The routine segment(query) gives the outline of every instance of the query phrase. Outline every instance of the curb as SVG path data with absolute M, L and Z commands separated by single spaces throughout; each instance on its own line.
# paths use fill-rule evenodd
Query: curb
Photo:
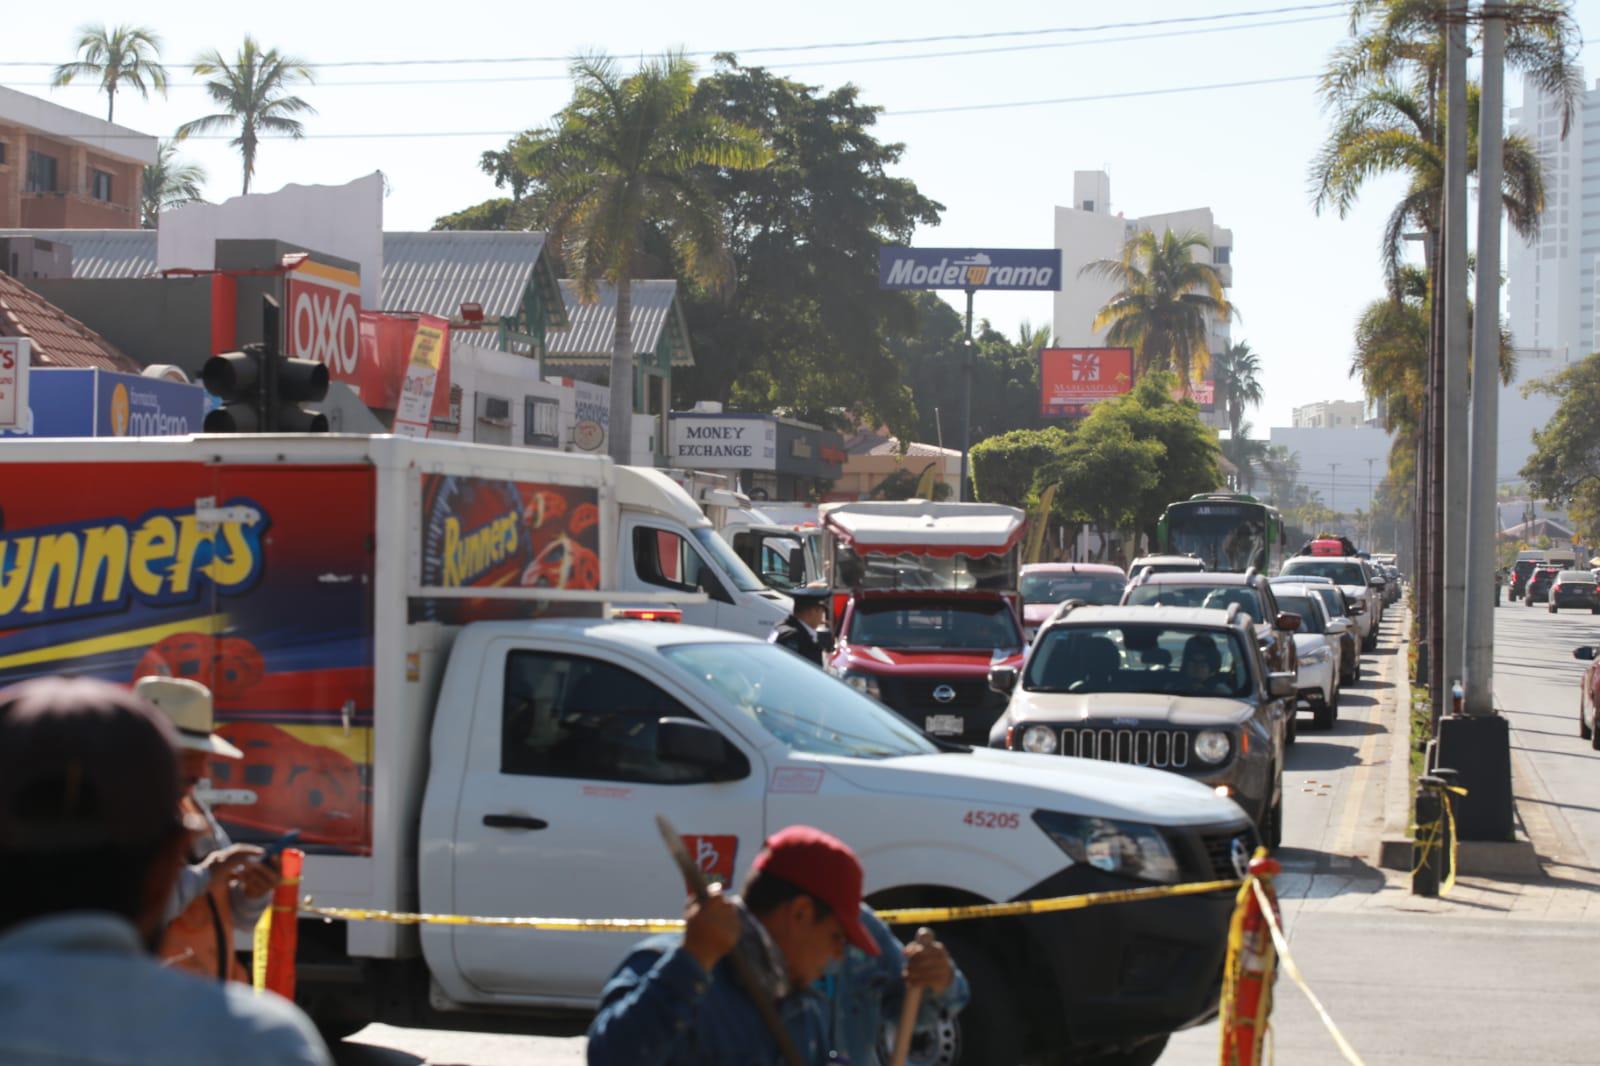
M 1411 733 L 1411 685 L 1408 666 L 1411 615 L 1409 611 L 1403 615 L 1396 656 L 1392 657 L 1395 700 L 1391 734 L 1390 758 L 1385 787 L 1384 827 L 1380 839 L 1377 865 L 1381 868 L 1409 873 L 1413 868 L 1413 842 L 1410 830 L 1412 815 L 1409 769 L 1413 740 Z

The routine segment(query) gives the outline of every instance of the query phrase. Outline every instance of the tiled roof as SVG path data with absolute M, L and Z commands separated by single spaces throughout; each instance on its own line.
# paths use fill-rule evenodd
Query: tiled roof
M 525 292 L 531 284 L 540 288 L 544 297 L 548 328 L 561 329 L 568 322 L 547 256 L 545 233 L 525 231 L 429 231 L 421 232 L 385 232 L 383 245 L 382 310 L 418 311 L 456 319 L 463 303 L 480 303 L 488 321 L 516 315 L 522 309 Z
M 598 284 L 594 303 L 583 303 L 576 280 L 562 279 L 560 285 L 572 324 L 570 331 L 549 338 L 547 362 L 553 365 L 577 365 L 604 364 L 609 360 L 615 328 L 616 288 L 609 284 Z M 677 282 L 671 279 L 639 280 L 631 282 L 631 322 L 635 353 L 646 354 L 655 352 L 663 331 L 672 328 L 673 366 L 694 366 L 681 309 L 676 300 Z
M 94 368 L 138 374 L 143 368 L 103 337 L 6 274 L 0 273 L 0 336 L 14 337 L 23 336 L 32 339 L 31 366 Z
M 157 257 L 157 235 L 155 230 L 140 229 L 0 229 L 0 237 L 27 236 L 69 246 L 72 250 L 72 277 L 81 279 L 134 278 L 155 274 Z

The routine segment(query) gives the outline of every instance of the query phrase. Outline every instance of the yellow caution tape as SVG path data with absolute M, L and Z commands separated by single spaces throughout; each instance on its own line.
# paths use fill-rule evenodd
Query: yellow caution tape
M 1278 920 L 1277 915 L 1258 881 L 1252 880 L 1249 885 L 1254 891 L 1266 921 L 1283 972 L 1287 973 L 1308 999 L 1319 1019 L 1327 1030 L 1346 1061 L 1354 1066 L 1364 1066 L 1363 1061 L 1339 1029 L 1323 1005 L 1302 976 L 1289 951 L 1289 946 Z
M 881 920 L 890 925 L 925 924 L 986 918 L 1024 916 L 1084 909 L 1095 906 L 1237 890 L 1242 882 L 1227 880 L 1112 891 L 1046 899 L 947 907 L 905 908 L 875 912 Z M 385 922 L 406 925 L 439 925 L 495 927 L 564 932 L 589 932 L 668 933 L 682 931 L 683 919 L 662 918 L 640 919 L 593 919 L 473 916 L 399 912 L 378 909 L 321 907 L 307 896 L 301 903 L 300 914 L 332 920 Z
M 252 958 L 252 986 L 258 993 L 266 988 L 267 969 L 269 956 L 270 934 L 273 908 L 269 906 L 263 911 L 254 928 Z
M 1223 1066 L 1233 1066 L 1237 1061 L 1236 1049 L 1228 1031 L 1227 1019 L 1236 1017 L 1240 983 L 1244 980 L 1247 948 L 1245 941 L 1246 902 L 1253 892 L 1260 889 L 1261 878 L 1253 874 L 1241 884 L 1230 921 L 1220 1007 Z M 1269 1030 L 1277 963 L 1277 953 L 1263 950 L 1258 979 L 1262 987 L 1253 1019 L 1239 1019 L 1238 1024 L 1251 1030 L 1256 1063 L 1261 1060 L 1261 1048 Z M 1267 854 L 1266 849 L 1258 849 L 1256 854 L 1259 858 Z
M 1415 876 L 1429 860 L 1429 856 L 1441 846 L 1441 836 L 1447 835 L 1450 859 L 1448 874 L 1439 885 L 1439 896 L 1447 895 L 1455 886 L 1458 863 L 1458 840 L 1453 808 L 1453 795 L 1468 795 L 1468 789 L 1458 786 L 1445 786 L 1441 791 L 1443 803 L 1443 816 L 1430 822 L 1415 826 L 1418 836 L 1416 843 L 1419 856 L 1410 875 Z

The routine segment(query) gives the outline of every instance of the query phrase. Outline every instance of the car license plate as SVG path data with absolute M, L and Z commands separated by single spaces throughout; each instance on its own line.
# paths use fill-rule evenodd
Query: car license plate
M 937 735 L 959 735 L 964 732 L 964 722 L 960 716 L 952 715 L 930 715 L 925 717 L 925 732 Z

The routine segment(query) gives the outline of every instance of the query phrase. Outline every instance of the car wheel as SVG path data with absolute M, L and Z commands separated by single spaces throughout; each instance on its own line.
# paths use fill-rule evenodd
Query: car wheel
M 1262 824 L 1258 826 L 1264 845 L 1270 849 L 1275 850 L 1281 846 L 1283 825 L 1283 796 L 1281 784 L 1281 774 L 1275 774 L 1273 779 L 1278 781 L 1279 789 L 1277 798 L 1267 812 Z
M 958 1057 L 952 1061 L 982 1066 L 1017 1066 L 1024 1055 L 1026 1026 L 1018 1008 L 1018 1000 L 1002 968 L 979 938 L 965 931 L 941 931 L 939 935 L 956 964 L 967 978 L 971 989 L 971 1001 L 954 1019 Z
M 1291 711 L 1288 721 L 1285 728 L 1285 746 L 1291 746 L 1296 742 L 1298 730 L 1298 710 L 1296 709 Z

